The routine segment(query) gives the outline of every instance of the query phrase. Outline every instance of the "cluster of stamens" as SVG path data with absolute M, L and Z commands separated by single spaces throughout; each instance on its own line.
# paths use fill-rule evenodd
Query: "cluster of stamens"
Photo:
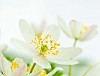
M 55 41 L 50 38 L 53 37 L 49 34 L 48 34 L 43 38 L 42 39 L 42 35 L 41 33 L 38 37 L 35 33 L 34 39 L 32 40 L 31 40 L 30 44 L 35 44 L 35 50 L 37 50 L 39 54 L 46 55 L 46 54 L 50 54 L 57 55 L 59 53 L 57 49 L 56 48 L 61 45 L 55 42 Z

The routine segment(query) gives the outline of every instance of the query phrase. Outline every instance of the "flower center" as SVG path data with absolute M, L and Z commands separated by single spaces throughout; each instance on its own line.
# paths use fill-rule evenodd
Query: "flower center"
M 14 61 L 12 61 L 12 64 L 10 68 L 12 72 L 13 71 L 18 68 L 18 64 Z
M 90 28 L 87 26 L 83 26 L 82 30 L 81 30 L 80 34 L 82 34 Z
M 38 35 L 40 36 L 36 36 L 36 34 L 33 40 L 31 40 L 30 44 L 35 44 L 35 50 L 37 50 L 39 54 L 46 55 L 46 54 L 50 54 L 57 55 L 58 54 L 58 50 L 56 48 L 61 45 L 57 43 L 53 40 L 52 39 L 51 37 L 53 37 L 49 34 L 48 34 L 43 38 L 42 39 L 42 34 Z

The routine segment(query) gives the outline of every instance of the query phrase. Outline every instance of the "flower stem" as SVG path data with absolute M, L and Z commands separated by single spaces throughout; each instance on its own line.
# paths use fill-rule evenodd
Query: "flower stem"
M 99 64 L 100 64 L 100 62 L 97 62 L 97 63 L 89 67 L 82 75 L 82 76 L 86 76 L 88 73 L 89 72 L 96 66 Z
M 36 65 L 36 63 L 34 63 L 30 71 L 31 74 L 33 70 Z
M 72 65 L 69 65 L 68 68 L 68 76 L 71 76 L 72 70 Z M 76 46 L 77 40 L 76 38 L 73 45 L 74 48 Z

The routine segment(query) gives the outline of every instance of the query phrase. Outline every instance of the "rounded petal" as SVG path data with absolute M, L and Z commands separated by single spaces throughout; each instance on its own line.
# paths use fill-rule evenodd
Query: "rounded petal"
M 24 65 L 26 64 L 22 61 L 24 60 L 20 58 L 15 58 L 14 60 L 19 66 L 19 67 L 23 65 L 24 63 Z
M 39 29 L 40 28 L 38 28 L 33 24 L 31 25 L 33 30 L 35 33 L 35 34 L 39 35 L 37 34 L 41 33 Z
M 66 25 L 66 23 L 62 18 L 58 16 L 57 18 L 58 24 L 62 30 L 68 37 L 72 37 L 70 31 Z M 68 30 L 69 30 L 69 31 L 68 32 Z
M 58 40 L 60 33 L 60 29 L 55 25 L 50 25 L 52 26 L 48 26 L 47 29 L 46 27 L 42 34 L 43 35 L 43 39 L 46 35 L 50 34 L 53 40 L 56 41 Z
M 26 69 L 27 71 L 26 65 L 22 64 L 24 65 L 21 66 L 13 72 L 12 71 L 11 76 L 27 76 L 25 75 L 26 73 Z
M 60 67 L 56 67 L 56 68 L 46 75 L 47 76 L 52 76 L 58 71 L 62 71 L 64 70 Z
M 50 63 L 49 62 L 45 57 L 41 55 L 36 55 L 38 56 L 34 56 L 33 59 L 34 62 L 43 68 L 45 68 L 46 70 L 46 68 L 50 69 L 51 67 Z
M 33 55 L 37 55 L 37 51 L 33 50 L 30 46 L 27 46 L 29 45 L 24 43 L 24 42 L 17 39 L 13 39 L 15 38 L 11 39 L 11 43 L 17 48 L 23 51 L 26 51 L 28 53 L 33 56 Z
M 0 52 L 5 51 L 7 49 L 7 45 L 5 44 L 1 44 L 0 47 Z
M 21 19 L 19 22 L 19 28 L 24 38 L 27 42 L 27 43 L 33 47 L 35 45 L 29 43 L 31 42 L 31 41 L 34 37 L 34 33 L 32 29 L 29 25 L 25 20 Z
M 61 58 L 56 58 L 49 56 L 47 56 L 47 59 L 51 62 L 52 62 L 63 65 L 74 65 L 79 63 L 75 60 L 68 59 L 70 60 Z
M 83 24 L 75 20 L 71 20 L 69 26 L 70 24 L 70 29 L 72 34 L 74 38 L 79 38 L 79 36 L 83 26 Z
M 7 74 L 10 73 L 10 69 L 11 63 L 4 57 L 2 53 L 0 53 L 0 71 L 1 69 L 3 73 L 5 76 L 9 75 Z
M 82 41 L 87 40 L 93 37 L 97 34 L 97 26 L 95 25 L 93 25 L 89 27 L 89 30 L 88 30 L 80 36 L 79 40 Z
M 66 60 L 68 60 L 73 58 L 79 55 L 82 51 L 82 49 L 81 48 L 73 47 L 69 47 L 67 48 L 57 48 L 59 52 L 57 55 L 51 55 L 53 54 L 47 55 L 52 57 L 54 58 L 68 59 Z

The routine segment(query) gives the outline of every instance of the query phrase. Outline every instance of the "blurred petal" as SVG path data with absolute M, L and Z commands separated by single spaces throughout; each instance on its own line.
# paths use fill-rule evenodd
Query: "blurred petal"
M 47 56 L 47 59 L 51 62 L 58 63 L 56 64 L 68 65 L 74 65 L 79 63 L 75 60 L 66 59 L 60 58 L 56 58 L 49 56 Z
M 40 55 L 36 55 L 38 56 L 34 56 L 33 59 L 34 62 L 43 68 L 51 68 L 51 66 L 48 60 L 46 60 L 44 56 Z
M 33 24 L 31 25 L 34 32 L 35 33 L 38 35 L 40 32 L 39 28 L 38 28 Z
M 43 34 L 43 38 L 44 37 L 49 34 L 51 34 L 52 39 L 55 41 L 57 41 L 59 37 L 60 33 L 60 29 L 56 26 L 54 25 L 50 25 L 52 26 L 49 26 L 46 28 L 45 29 L 43 32 L 42 36 Z
M 97 26 L 95 25 L 93 25 L 89 27 L 89 30 L 88 30 L 80 36 L 79 40 L 82 41 L 87 40 L 94 37 L 97 33 Z
M 74 38 L 78 38 L 80 34 L 81 29 L 82 31 L 83 24 L 75 20 L 71 20 L 70 25 L 71 32 Z
M 5 76 L 9 75 L 7 74 L 10 73 L 10 67 L 11 63 L 1 54 L 3 53 L 0 53 L 0 68 Z
M 24 64 L 25 64 L 22 59 L 18 58 L 15 58 L 14 60 L 19 66 L 19 67 L 23 65 Z
M 64 70 L 60 67 L 56 67 L 56 68 L 46 75 L 47 76 L 52 76 L 58 71 L 62 71 Z
M 67 26 L 66 27 L 66 22 L 60 17 L 58 16 L 57 18 L 58 24 L 62 30 L 67 36 L 72 37 L 70 32 Z
M 11 76 L 27 76 L 25 75 L 26 73 L 26 65 L 23 65 L 21 66 L 16 70 L 13 72 L 12 72 Z
M 32 49 L 31 48 L 31 47 L 24 43 L 24 42 L 17 39 L 11 39 L 11 43 L 17 48 L 23 51 L 25 51 L 31 55 L 34 56 L 32 55 L 37 55 L 37 51 L 36 51 Z
M 1 44 L 0 47 L 0 52 L 5 51 L 7 49 L 7 45 L 3 44 Z
M 34 33 L 32 29 L 29 25 L 25 20 L 21 19 L 19 23 L 19 27 L 22 34 L 24 38 L 27 42 L 27 43 L 33 47 L 34 47 L 34 45 L 29 43 L 31 42 L 31 41 L 34 37 Z

